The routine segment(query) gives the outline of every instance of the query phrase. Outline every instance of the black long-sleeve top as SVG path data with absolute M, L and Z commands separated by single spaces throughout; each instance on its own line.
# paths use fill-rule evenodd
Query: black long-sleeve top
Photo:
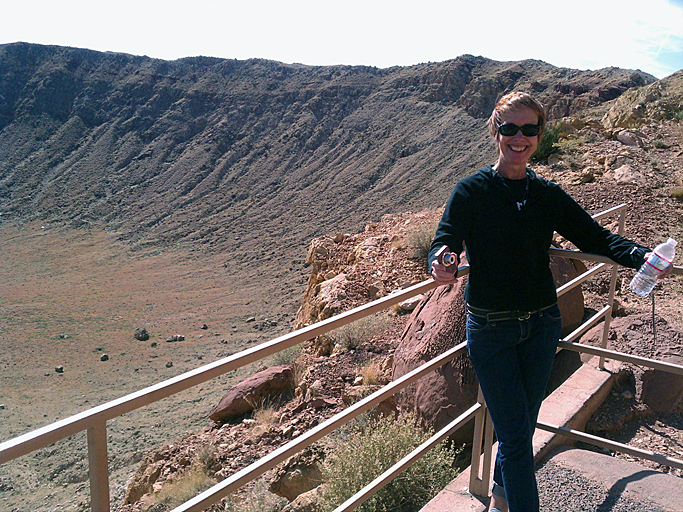
M 490 165 L 457 183 L 446 206 L 431 246 L 428 262 L 430 266 L 439 248 L 445 244 L 454 252 L 459 253 L 464 245 L 470 268 L 469 280 L 465 295 L 466 301 L 475 307 L 499 311 L 532 311 L 552 304 L 557 301 L 555 286 L 550 268 L 548 251 L 555 231 L 572 242 L 582 251 L 607 256 L 621 265 L 633 268 L 640 268 L 648 249 L 609 231 L 599 224 L 558 185 L 538 176 L 527 168 L 528 190 L 525 194 L 526 204 L 520 210 L 506 181 Z

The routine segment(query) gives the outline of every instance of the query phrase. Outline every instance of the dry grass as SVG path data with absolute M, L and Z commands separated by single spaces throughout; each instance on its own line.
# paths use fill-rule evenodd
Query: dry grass
M 192 467 L 174 480 L 165 484 L 155 496 L 157 503 L 163 504 L 166 508 L 171 509 L 176 507 L 194 497 L 215 483 L 215 481 L 202 469 L 196 467 Z
M 302 351 L 302 347 L 300 344 L 288 348 L 281 351 L 271 356 L 273 365 L 280 365 L 292 363 L 298 358 Z
M 279 417 L 277 410 L 273 405 L 269 403 L 263 402 L 256 408 L 254 410 L 252 414 L 252 418 L 256 421 L 257 425 L 268 426 L 278 423 Z
M 390 322 L 386 314 L 375 314 L 361 319 L 341 327 L 330 332 L 329 335 L 335 343 L 339 344 L 349 350 L 354 350 L 364 343 L 368 342 L 379 334 L 388 327 Z
M 413 259 L 423 260 L 426 265 L 428 254 L 438 225 L 438 221 L 433 223 L 425 224 L 419 226 L 408 232 L 405 241 L 409 251 L 408 256 Z
M 203 445 L 195 454 L 195 459 L 197 464 L 202 468 L 208 472 L 210 472 L 212 468 L 219 460 L 219 452 L 216 446 L 208 444 L 210 445 Z
M 256 422 L 251 424 L 253 435 L 259 435 L 268 431 L 271 427 L 279 422 L 280 417 L 278 413 L 277 408 L 273 402 L 269 399 L 265 399 L 251 405 L 253 406 L 252 419 Z
M 361 368 L 360 374 L 363 379 L 363 384 L 368 385 L 373 385 L 380 384 L 381 376 L 382 374 L 379 368 L 377 363 L 370 363 L 370 364 Z
M 226 499 L 225 508 L 225 512 L 279 512 L 287 504 L 287 500 L 272 493 L 267 490 L 267 485 L 264 479 L 259 479 L 254 484 L 243 489 L 239 492 L 231 495 Z

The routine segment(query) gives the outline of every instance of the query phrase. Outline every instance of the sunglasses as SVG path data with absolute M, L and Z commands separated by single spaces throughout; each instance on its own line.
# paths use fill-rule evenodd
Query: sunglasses
M 536 136 L 540 133 L 541 125 L 537 124 L 526 124 L 520 127 L 515 124 L 511 123 L 506 123 L 498 126 L 498 131 L 501 135 L 510 137 L 516 135 L 520 129 L 522 134 L 527 137 L 531 137 Z

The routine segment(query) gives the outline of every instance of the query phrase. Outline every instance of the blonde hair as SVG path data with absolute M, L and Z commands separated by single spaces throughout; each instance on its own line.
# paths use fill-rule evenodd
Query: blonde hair
M 545 129 L 546 117 L 544 108 L 542 104 L 528 93 L 520 92 L 510 92 L 499 99 L 488 121 L 488 125 L 489 131 L 492 137 L 496 138 L 498 133 L 498 127 L 502 122 L 502 118 L 503 114 L 522 106 L 528 107 L 536 113 L 538 117 L 538 123 L 541 127 L 538 136 L 540 141 Z

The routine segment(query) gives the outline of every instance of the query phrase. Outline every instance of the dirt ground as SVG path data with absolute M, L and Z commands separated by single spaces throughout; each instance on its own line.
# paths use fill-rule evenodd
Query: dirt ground
M 102 231 L 63 231 L 31 225 L 21 228 L 2 226 L 0 233 L 0 436 L 1 442 L 195 368 L 289 331 L 297 309 L 266 315 L 273 292 L 267 285 L 241 278 L 223 264 L 220 256 L 197 258 L 190 253 L 152 251 L 132 254 L 116 240 L 116 235 Z M 208 425 L 207 415 L 230 385 L 255 371 L 255 367 L 247 367 L 108 422 L 112 498 L 119 503 L 126 483 L 144 454 L 160 444 Z M 84 432 L 0 467 L 0 511 L 86 510 L 88 495 L 87 456 Z M 137 327 L 146 327 L 151 338 L 140 342 L 132 336 Z M 184 335 L 185 341 L 166 342 L 174 334 Z M 303 292 L 292 286 L 292 294 L 300 297 Z

